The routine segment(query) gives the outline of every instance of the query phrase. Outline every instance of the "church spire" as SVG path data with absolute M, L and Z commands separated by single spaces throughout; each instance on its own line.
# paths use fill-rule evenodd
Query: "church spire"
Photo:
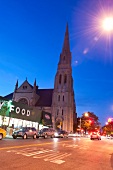
M 33 88 L 33 92 L 36 93 L 36 79 L 35 79 Z
M 65 64 L 65 67 L 70 67 L 71 65 L 71 55 L 70 48 L 69 37 L 68 24 L 67 22 L 66 29 L 64 39 L 64 41 L 62 51 L 60 55 L 60 60 L 59 61 L 58 68 L 64 67 Z
M 35 77 L 34 86 L 36 86 L 36 79 Z
M 68 25 L 68 24 L 67 22 L 66 28 L 65 37 L 64 38 L 64 42 L 62 50 L 62 52 L 70 52 L 70 49 L 69 38 Z
M 15 92 L 18 88 L 18 79 L 15 86 L 15 90 L 14 90 Z

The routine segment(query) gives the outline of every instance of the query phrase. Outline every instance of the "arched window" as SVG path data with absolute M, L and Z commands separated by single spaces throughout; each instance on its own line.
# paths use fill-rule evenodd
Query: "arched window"
M 65 73 L 64 78 L 64 84 L 68 83 L 67 82 L 67 75 Z
M 64 55 L 63 60 L 65 60 L 65 56 Z
M 60 73 L 59 78 L 59 84 L 61 84 L 62 75 Z
M 17 102 L 28 105 L 28 103 L 27 99 L 23 98 L 22 98 Z
M 62 110 L 62 116 L 63 114 L 63 108 Z
M 63 102 L 64 100 L 64 94 L 63 96 Z
M 58 95 L 58 101 L 60 101 L 60 95 Z

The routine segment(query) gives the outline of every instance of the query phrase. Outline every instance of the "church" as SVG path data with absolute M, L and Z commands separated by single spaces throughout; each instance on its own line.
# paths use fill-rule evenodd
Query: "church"
M 10 95 L 8 95 L 4 97 L 13 101 L 21 103 L 46 112 L 51 113 L 52 119 L 52 125 L 54 129 L 60 128 L 67 131 L 73 131 L 77 121 L 76 108 L 73 85 L 72 70 L 71 62 L 72 58 L 70 50 L 69 36 L 68 25 L 67 23 L 66 27 L 66 31 L 65 33 L 63 47 L 60 55 L 56 73 L 54 80 L 54 88 L 52 89 L 39 89 L 35 78 L 34 83 L 32 86 L 27 79 L 19 86 L 18 85 L 18 79 L 15 86 L 14 92 L 9 94 Z

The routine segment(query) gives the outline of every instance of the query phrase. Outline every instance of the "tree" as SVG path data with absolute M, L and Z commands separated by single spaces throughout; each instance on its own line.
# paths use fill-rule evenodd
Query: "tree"
M 0 114 L 2 117 L 2 127 L 5 120 L 5 117 L 9 108 L 8 107 L 7 101 L 5 102 L 4 103 L 1 108 L 0 110 Z
M 2 103 L 3 101 L 3 104 L 0 109 L 0 114 L 2 117 L 2 127 L 3 125 L 5 120 L 5 116 L 8 116 L 9 118 L 8 126 L 9 126 L 10 118 L 10 106 L 12 101 L 4 101 L 3 99 Z
M 99 119 L 93 112 L 89 112 L 88 110 L 87 115 L 89 116 L 85 116 L 85 113 L 82 114 L 81 121 L 81 126 L 84 130 L 86 134 L 86 131 L 97 130 L 95 129 L 99 130 L 100 128 L 100 124 Z
M 43 126 L 46 126 L 46 123 L 44 119 L 42 119 L 42 122 L 41 122 Z
M 107 135 L 109 135 L 113 133 L 113 122 L 108 122 L 108 124 L 102 127 L 103 133 Z

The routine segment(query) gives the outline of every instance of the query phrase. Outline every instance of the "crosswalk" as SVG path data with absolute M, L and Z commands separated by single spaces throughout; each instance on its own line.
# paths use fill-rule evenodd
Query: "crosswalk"
M 42 160 L 47 161 L 57 164 L 61 164 L 65 162 L 65 158 L 70 156 L 72 155 L 72 151 L 71 154 L 69 151 L 68 153 L 66 152 L 57 151 L 50 149 L 39 148 L 35 146 L 35 147 L 26 148 L 22 149 L 9 150 L 6 152 L 11 153 L 11 152 L 18 155 L 22 155 L 28 157 L 32 157 L 34 159 L 44 159 Z M 76 144 L 65 144 L 65 142 L 62 146 L 66 148 L 78 149 L 81 150 L 81 149 L 83 150 L 87 150 L 88 148 L 88 146 L 80 146 Z
M 35 159 L 44 159 L 42 160 L 47 161 L 57 164 L 61 164 L 65 162 L 64 158 L 69 157 L 67 156 L 71 156 L 71 153 L 63 153 L 59 151 L 52 150 L 41 148 L 40 149 L 35 147 L 36 148 L 28 148 L 20 150 L 10 150 L 6 152 L 10 153 L 13 152 L 15 154 L 19 154 L 27 157 L 31 157 Z

